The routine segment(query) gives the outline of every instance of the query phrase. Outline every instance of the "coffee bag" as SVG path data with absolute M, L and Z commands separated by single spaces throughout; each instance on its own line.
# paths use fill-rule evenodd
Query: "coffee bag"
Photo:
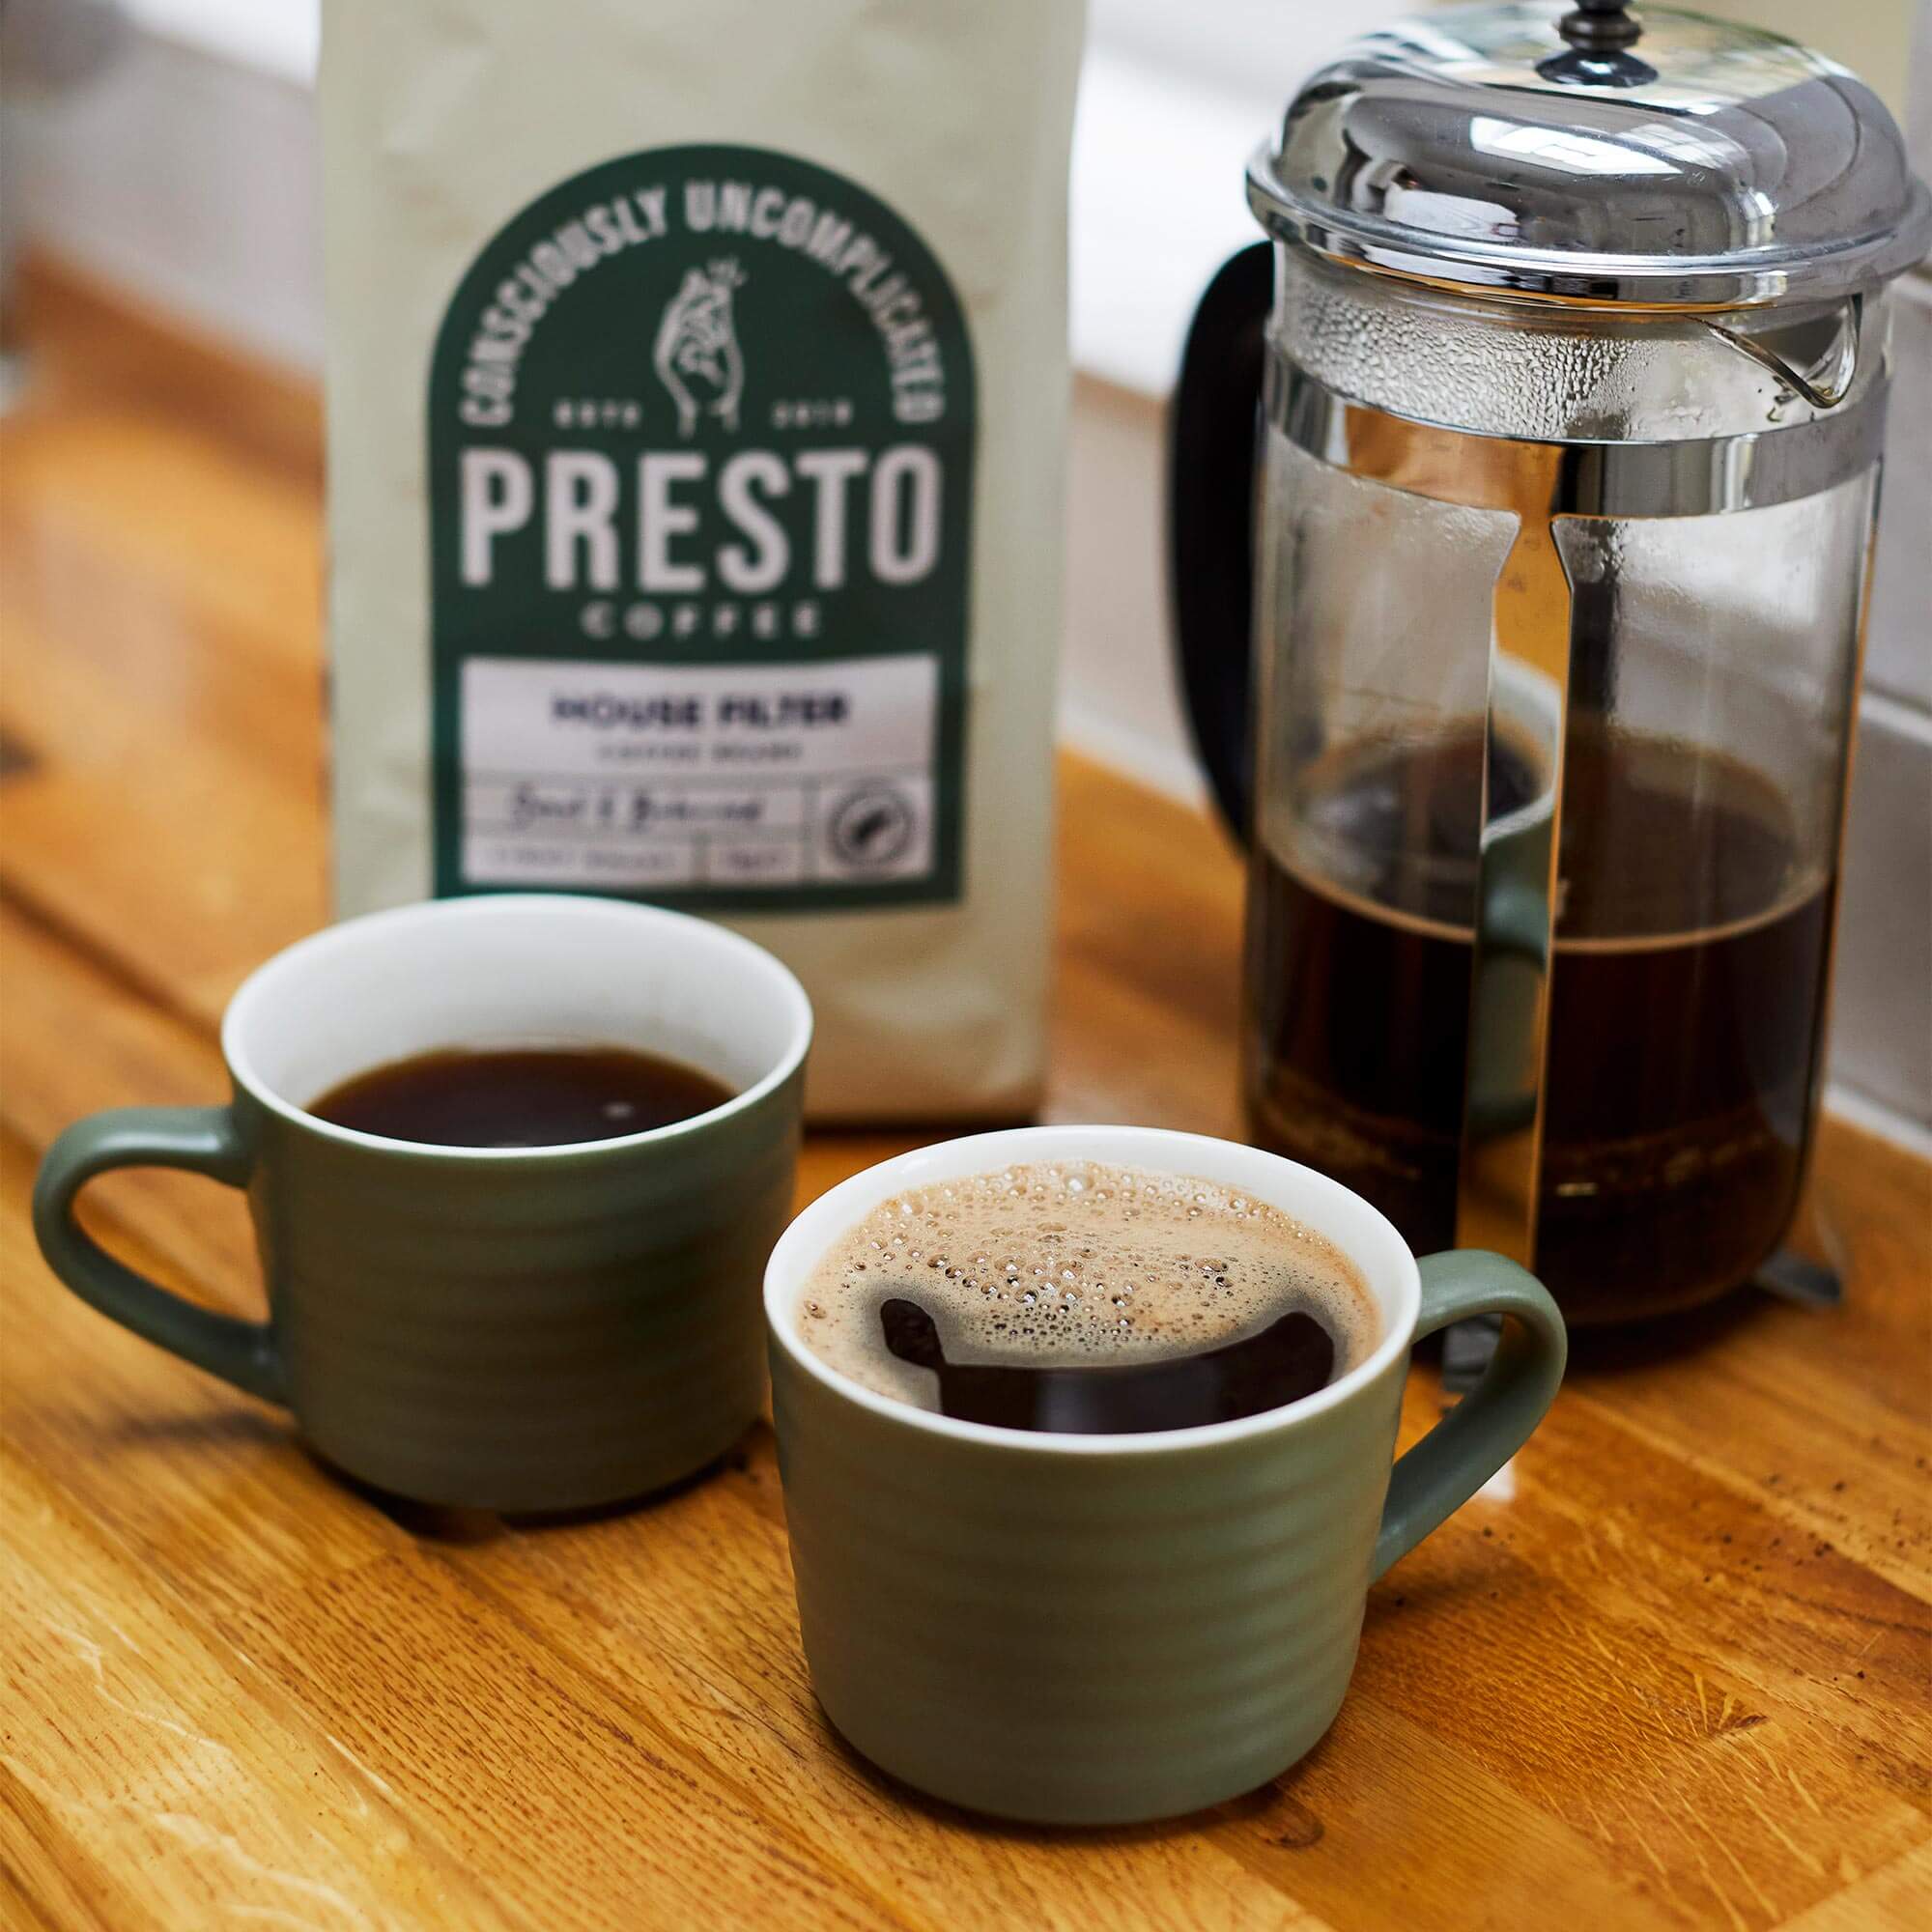
M 809 1101 L 819 1118 L 1009 1116 L 1031 1105 L 1041 1071 L 1065 363 L 1064 218 L 1080 0 L 792 0 L 782 8 L 749 0 L 442 0 L 434 8 L 327 0 L 324 65 L 336 897 L 344 915 L 433 895 L 549 889 L 640 898 L 721 918 L 779 952 L 805 981 L 819 1017 Z

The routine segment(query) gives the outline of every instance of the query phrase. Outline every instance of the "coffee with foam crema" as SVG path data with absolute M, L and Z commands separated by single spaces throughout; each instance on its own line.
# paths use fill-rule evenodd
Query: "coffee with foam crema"
M 1025 1164 L 907 1190 L 881 1203 L 832 1245 L 810 1275 L 798 1304 L 798 1330 L 809 1348 L 833 1368 L 875 1393 L 959 1418 L 1025 1429 L 1107 1434 L 1191 1427 L 1279 1407 L 1314 1392 L 1367 1358 L 1378 1336 L 1376 1310 L 1358 1269 L 1339 1249 L 1282 1210 L 1210 1180 L 1093 1163 Z

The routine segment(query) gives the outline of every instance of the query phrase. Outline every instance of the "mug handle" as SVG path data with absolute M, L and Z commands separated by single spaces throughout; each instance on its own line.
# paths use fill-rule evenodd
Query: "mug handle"
M 1380 1577 L 1479 1490 L 1524 1443 L 1549 1407 L 1561 1381 L 1567 1356 L 1567 1333 L 1560 1314 L 1548 1292 L 1524 1268 L 1497 1253 L 1469 1249 L 1443 1252 L 1420 1259 L 1421 1303 L 1415 1340 L 1472 1316 L 1498 1315 L 1508 1318 L 1493 1357 L 1478 1385 L 1394 1465 L 1374 1557 L 1371 1581 Z
M 231 1107 L 120 1108 L 90 1117 L 66 1129 L 46 1151 L 36 1179 L 32 1220 L 41 1251 L 56 1276 L 83 1300 L 124 1326 L 249 1393 L 274 1402 L 286 1400 L 270 1324 L 230 1317 L 186 1302 L 107 1254 L 80 1228 L 74 1212 L 75 1198 L 89 1179 L 113 1169 L 147 1166 L 186 1170 L 239 1187 L 245 1187 L 253 1160 Z

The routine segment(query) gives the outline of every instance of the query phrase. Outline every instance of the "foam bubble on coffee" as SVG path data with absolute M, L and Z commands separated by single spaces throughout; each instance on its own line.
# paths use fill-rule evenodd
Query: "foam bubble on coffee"
M 828 1248 L 808 1279 L 798 1301 L 798 1330 L 811 1351 L 849 1378 L 883 1395 L 929 1408 L 938 1406 L 933 1377 L 887 1351 L 878 1310 L 895 1296 L 916 1300 L 933 1319 L 949 1359 L 1068 1368 L 1150 1363 L 1225 1345 L 1297 1310 L 1315 1316 L 1334 1340 L 1337 1377 L 1368 1356 L 1378 1334 L 1373 1304 L 1357 1268 L 1334 1244 L 1274 1206 L 1208 1179 L 1094 1163 L 1027 1163 L 909 1189 L 884 1200 Z

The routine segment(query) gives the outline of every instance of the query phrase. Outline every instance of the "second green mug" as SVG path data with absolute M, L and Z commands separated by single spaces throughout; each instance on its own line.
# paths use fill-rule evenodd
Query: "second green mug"
M 288 1406 L 313 1446 L 343 1470 L 380 1489 L 423 1501 L 521 1512 L 569 1509 L 631 1498 L 687 1476 L 723 1453 L 756 1415 L 764 1389 L 758 1271 L 790 1208 L 811 1010 L 794 976 L 753 943 L 698 919 L 608 900 L 546 895 L 483 896 L 415 905 L 341 923 L 295 945 L 255 972 L 231 1001 L 221 1033 L 233 1095 L 223 1106 L 123 1109 L 77 1122 L 47 1151 L 35 1191 L 36 1233 L 50 1266 L 71 1289 L 116 1321 L 254 1395 Z M 529 1043 L 639 1046 L 704 1067 L 735 1090 L 724 1105 L 656 1130 L 574 1146 L 494 1149 L 437 1147 L 373 1136 L 320 1121 L 305 1108 L 337 1082 L 384 1064 L 438 1049 Z M 269 1321 L 245 1321 L 183 1302 L 101 1250 L 75 1220 L 75 1195 L 94 1175 L 135 1165 L 183 1168 L 246 1190 L 268 1292 Z
M 860 1752 L 913 1786 L 968 1807 L 1039 1824 L 1122 1824 L 1179 1814 L 1242 1794 L 1280 1774 L 1313 1747 L 1336 1717 L 1353 1666 L 1369 1584 L 1471 1495 L 1526 1440 L 1555 1395 L 1566 1356 L 1565 1329 L 1552 1300 L 1532 1277 L 1502 1256 L 1467 1250 L 1416 1259 L 1381 1213 L 1339 1183 L 1271 1153 L 1201 1136 L 1119 1126 L 1051 1126 L 962 1138 L 882 1163 L 822 1195 L 785 1232 L 766 1269 L 774 1408 L 804 1647 L 816 1692 L 831 1721 Z M 1017 1431 L 956 1419 L 877 1395 L 826 1364 L 799 1336 L 798 1298 L 818 1259 L 849 1227 L 897 1193 L 1025 1162 L 1093 1161 L 1215 1181 L 1286 1210 L 1354 1261 L 1378 1309 L 1379 1341 L 1367 1359 L 1323 1389 L 1288 1406 L 1205 1427 L 1115 1436 Z M 1483 1312 L 1507 1318 L 1501 1344 L 1482 1384 L 1390 1469 L 1410 1347 L 1419 1336 Z

